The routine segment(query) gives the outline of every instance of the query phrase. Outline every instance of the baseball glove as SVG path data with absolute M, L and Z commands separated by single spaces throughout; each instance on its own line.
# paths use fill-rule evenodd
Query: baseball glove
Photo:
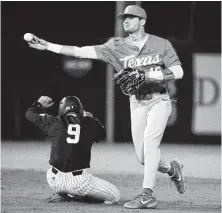
M 117 84 L 119 84 L 121 89 L 123 93 L 123 94 L 128 95 L 132 95 L 137 94 L 139 89 L 145 82 L 145 74 L 143 71 L 135 70 L 123 70 L 115 74 L 113 79 L 115 80 Z

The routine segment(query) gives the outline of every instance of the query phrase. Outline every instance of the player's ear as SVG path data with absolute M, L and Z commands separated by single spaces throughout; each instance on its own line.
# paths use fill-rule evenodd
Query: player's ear
M 146 23 L 146 20 L 145 19 L 141 19 L 140 22 L 140 23 L 143 27 Z

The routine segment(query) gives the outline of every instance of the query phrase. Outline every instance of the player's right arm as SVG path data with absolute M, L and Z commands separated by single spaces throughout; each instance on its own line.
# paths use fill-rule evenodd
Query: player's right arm
M 67 56 L 79 57 L 80 58 L 98 59 L 94 46 L 86 46 L 84 47 L 70 46 L 55 44 L 49 42 L 45 40 L 41 39 L 34 35 L 33 38 L 33 40 L 28 43 L 30 47 L 40 50 L 46 50 L 51 51 L 55 53 Z
M 31 48 L 34 48 L 40 50 L 45 50 L 53 52 L 58 54 L 80 58 L 96 59 L 112 65 L 119 72 L 122 68 L 118 59 L 115 55 L 113 49 L 115 42 L 112 38 L 107 42 L 101 45 L 89 46 L 80 47 L 74 46 L 61 45 L 48 42 L 48 41 L 41 39 L 34 35 L 33 34 L 33 39 L 28 43 Z
M 44 113 L 44 108 L 46 108 L 50 107 L 54 104 L 50 98 L 46 96 L 42 96 L 37 100 L 39 101 L 35 101 L 30 108 L 26 111 L 25 116 L 27 119 L 28 120 L 37 126 L 46 134 L 49 128 L 51 123 L 55 120 L 55 117 L 46 113 Z

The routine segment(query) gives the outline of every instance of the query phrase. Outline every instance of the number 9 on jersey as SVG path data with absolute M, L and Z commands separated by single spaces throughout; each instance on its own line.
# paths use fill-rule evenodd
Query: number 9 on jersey
M 73 144 L 77 144 L 79 142 L 80 134 L 80 125 L 78 124 L 69 124 L 67 131 L 67 132 L 70 137 L 67 137 L 66 139 L 67 143 Z

